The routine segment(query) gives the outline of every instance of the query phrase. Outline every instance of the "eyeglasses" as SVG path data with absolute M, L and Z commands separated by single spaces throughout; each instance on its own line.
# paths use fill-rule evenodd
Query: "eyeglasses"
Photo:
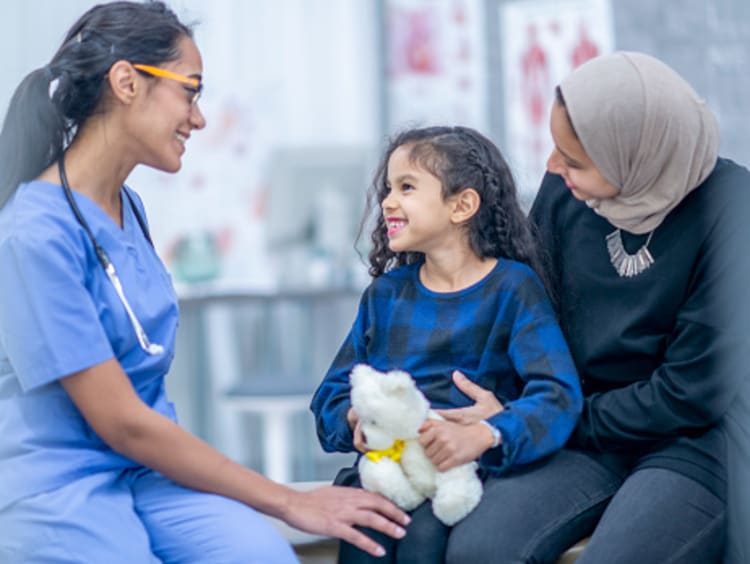
M 203 85 L 200 79 L 186 76 L 166 70 L 162 68 L 143 64 L 133 64 L 134 68 L 151 76 L 164 78 L 178 82 L 182 85 L 185 90 L 191 94 L 190 101 L 190 105 L 196 105 L 202 93 Z

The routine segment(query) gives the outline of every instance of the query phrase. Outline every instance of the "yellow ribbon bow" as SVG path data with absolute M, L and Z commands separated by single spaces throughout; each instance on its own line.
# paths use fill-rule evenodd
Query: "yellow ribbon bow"
M 374 451 L 368 451 L 365 455 L 367 458 L 376 463 L 380 461 L 383 458 L 389 458 L 398 464 L 405 446 L 405 441 L 397 438 L 390 447 L 386 449 Z

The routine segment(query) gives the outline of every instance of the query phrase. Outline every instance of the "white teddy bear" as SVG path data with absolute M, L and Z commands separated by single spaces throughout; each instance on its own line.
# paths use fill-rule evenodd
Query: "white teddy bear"
M 473 462 L 455 467 L 445 472 L 440 472 L 425 454 L 418 440 L 418 430 L 426 418 L 443 419 L 429 408 L 429 403 L 408 373 L 397 370 L 381 373 L 366 365 L 356 365 L 350 376 L 352 406 L 359 419 L 369 452 L 362 456 L 358 466 L 361 482 L 364 488 L 384 495 L 405 510 L 412 510 L 427 498 L 431 498 L 433 513 L 444 524 L 452 526 L 471 512 L 479 502 L 482 495 L 482 484 L 475 472 L 477 464 Z

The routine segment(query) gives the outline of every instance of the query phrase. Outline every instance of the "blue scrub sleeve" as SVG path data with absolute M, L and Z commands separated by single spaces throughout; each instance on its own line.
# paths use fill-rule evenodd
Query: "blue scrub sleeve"
M 24 237 L 11 235 L 0 244 L 0 264 L 2 268 L 0 279 L 0 336 L 3 346 L 24 392 L 113 358 L 113 351 L 99 318 L 96 306 L 86 285 L 89 269 L 101 267 L 87 255 L 87 246 L 81 232 L 70 232 L 51 223 L 35 226 L 35 230 L 22 230 Z

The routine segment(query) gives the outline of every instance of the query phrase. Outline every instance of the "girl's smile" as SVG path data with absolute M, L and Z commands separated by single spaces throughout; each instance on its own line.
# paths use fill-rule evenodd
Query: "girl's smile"
M 401 230 L 408 223 L 405 219 L 401 218 L 393 217 L 386 218 L 387 229 L 387 233 L 388 237 L 391 237 Z

